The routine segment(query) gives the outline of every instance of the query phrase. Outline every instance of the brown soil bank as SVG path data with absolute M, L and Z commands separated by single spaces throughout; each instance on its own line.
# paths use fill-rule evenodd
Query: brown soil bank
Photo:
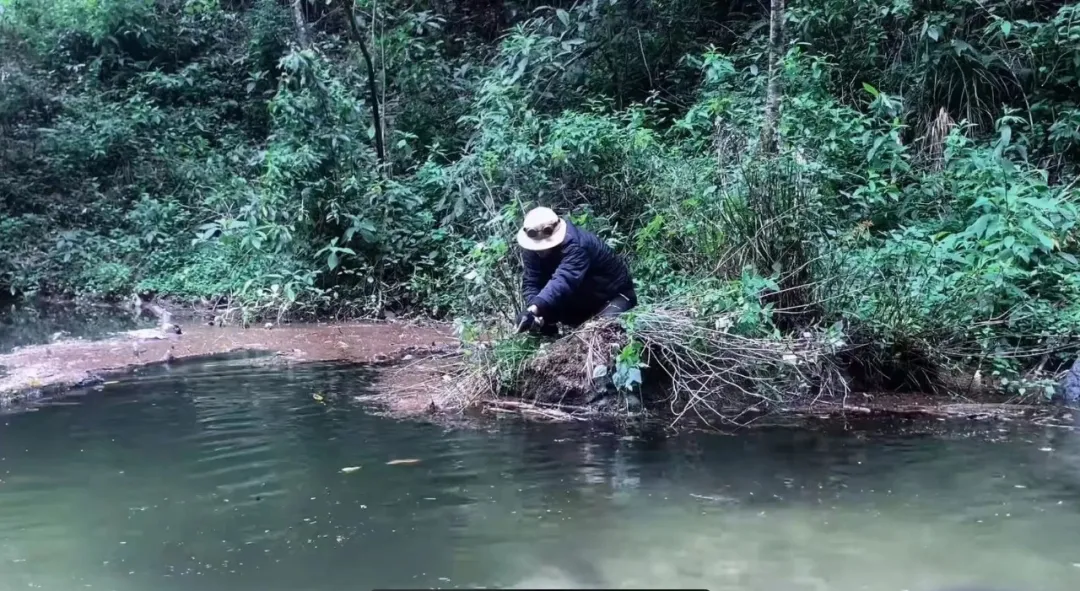
M 102 381 L 104 375 L 123 372 L 141 366 L 210 356 L 240 351 L 263 351 L 275 353 L 286 361 L 305 362 L 334 361 L 381 364 L 453 347 L 455 340 L 447 328 L 387 323 L 383 324 L 309 324 L 277 326 L 271 329 L 198 326 L 184 327 L 182 334 L 169 334 L 156 329 L 129 331 L 104 340 L 92 341 L 71 340 L 21 348 L 0 356 L 0 404 L 21 398 L 30 398 Z
M 1073 410 L 1011 397 L 968 376 L 940 372 L 935 393 L 853 392 L 851 377 L 837 361 L 839 348 L 811 333 L 788 339 L 751 339 L 699 324 L 680 314 L 662 312 L 637 315 L 633 343 L 623 329 L 611 321 L 591 323 L 558 340 L 537 344 L 515 337 L 469 349 L 461 364 L 437 385 L 428 385 L 432 407 L 439 410 L 482 409 L 492 413 L 522 415 L 541 420 L 589 420 L 601 417 L 658 419 L 672 425 L 687 424 L 727 428 L 796 423 L 809 420 L 918 418 L 992 420 L 1024 420 L 1073 427 Z M 615 386 L 613 378 L 626 382 L 631 370 L 639 386 L 630 393 Z
M 592 392 L 596 366 L 610 361 L 612 353 L 625 343 L 605 327 L 551 343 L 552 350 L 517 369 L 518 387 L 508 390 L 491 363 L 477 363 L 462 352 L 448 327 L 396 323 L 286 324 L 269 329 L 189 325 L 179 334 L 168 334 L 156 329 L 128 331 L 99 341 L 70 340 L 22 348 L 0 356 L 0 404 L 61 392 L 69 388 L 100 383 L 110 374 L 120 374 L 141 366 L 201 358 L 241 351 L 263 351 L 276 354 L 269 359 L 286 363 L 339 362 L 386 366 L 376 376 L 376 386 L 382 393 L 371 398 L 396 416 L 485 414 L 518 416 L 533 420 L 580 421 L 613 417 L 630 419 L 645 416 L 671 423 L 709 424 L 715 427 L 740 427 L 798 423 L 818 419 L 924 417 L 987 420 L 1024 420 L 1071 429 L 1074 423 L 1068 410 L 1044 406 L 989 403 L 982 397 L 847 394 L 841 397 L 801 395 L 779 404 L 762 405 L 736 398 L 688 398 L 658 397 L 643 395 L 631 406 L 625 396 L 595 402 Z M 773 377 L 791 351 L 752 350 L 736 342 L 740 355 L 723 358 L 726 371 L 743 374 L 739 364 L 765 367 Z M 791 392 L 798 391 L 796 378 L 807 375 L 805 369 L 779 385 Z M 709 392 L 723 392 L 722 384 L 705 384 Z M 646 382 L 664 378 L 654 373 Z M 794 352 L 805 357 L 805 347 Z

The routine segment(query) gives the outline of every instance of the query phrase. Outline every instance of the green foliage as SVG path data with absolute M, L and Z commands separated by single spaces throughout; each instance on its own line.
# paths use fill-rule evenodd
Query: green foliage
M 642 300 L 689 310 L 710 328 L 757 339 L 829 327 L 856 337 L 935 351 L 952 362 L 995 363 L 992 371 L 1013 376 L 1068 347 L 1080 319 L 1075 175 L 1080 149 L 1080 29 L 1077 3 L 953 0 L 932 4 L 904 2 L 790 2 L 782 63 L 781 154 L 767 157 L 757 150 L 768 70 L 766 13 L 758 2 L 563 2 L 547 6 L 509 2 L 500 13 L 444 3 L 355 3 L 364 48 L 350 37 L 338 3 L 302 3 L 303 36 L 289 6 L 267 0 L 238 5 L 206 0 L 0 0 L 0 286 L 6 293 L 122 297 L 137 289 L 191 301 L 229 299 L 256 315 L 343 312 L 361 315 L 406 308 L 471 323 L 508 318 L 520 305 L 520 262 L 512 238 L 524 210 L 541 203 L 565 211 L 630 259 Z M 387 139 L 386 160 L 380 163 L 373 143 L 377 124 Z M 622 375 L 630 385 L 640 359 L 628 353 Z M 361 48 L 371 55 L 376 76 L 370 80 Z
M 615 370 L 612 376 L 612 382 L 618 390 L 632 390 L 643 382 L 641 369 L 647 365 L 642 360 L 643 348 L 640 342 L 631 340 L 619 353 L 615 360 Z

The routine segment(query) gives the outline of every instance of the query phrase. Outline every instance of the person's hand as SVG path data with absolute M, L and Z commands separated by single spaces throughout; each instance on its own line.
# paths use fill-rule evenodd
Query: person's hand
M 544 321 L 542 317 L 536 315 L 538 311 L 537 305 L 530 305 L 527 310 L 533 314 L 533 325 L 538 328 L 542 327 L 544 325 Z
M 516 321 L 517 333 L 522 333 L 528 331 L 535 323 L 537 319 L 532 309 L 527 309 L 519 314 Z
M 534 328 L 541 328 L 544 324 L 543 318 L 536 316 L 537 310 L 536 306 L 532 305 L 518 315 L 516 320 L 517 332 L 522 333 L 530 330 Z

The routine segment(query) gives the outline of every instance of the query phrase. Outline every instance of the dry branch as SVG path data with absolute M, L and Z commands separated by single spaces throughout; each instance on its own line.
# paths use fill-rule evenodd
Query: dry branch
M 454 377 L 446 381 L 438 397 L 438 407 L 449 409 L 489 407 L 558 410 L 574 417 L 576 412 L 595 412 L 592 400 L 604 394 L 601 380 L 594 379 L 597 366 L 615 367 L 618 354 L 633 339 L 642 345 L 646 364 L 660 380 L 645 385 L 662 393 L 648 400 L 653 409 L 669 412 L 675 423 L 689 415 L 708 421 L 719 417 L 730 422 L 748 412 L 813 405 L 819 398 L 844 399 L 848 385 L 834 359 L 838 345 L 830 342 L 823 334 L 807 332 L 793 338 L 751 338 L 711 326 L 719 324 L 714 317 L 704 321 L 678 309 L 657 309 L 635 313 L 627 331 L 616 321 L 596 321 L 548 345 L 516 364 L 501 366 L 495 347 L 475 352 Z

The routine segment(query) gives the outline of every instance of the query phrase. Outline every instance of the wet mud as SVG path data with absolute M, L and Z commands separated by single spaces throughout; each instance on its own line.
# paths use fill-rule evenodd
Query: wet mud
M 593 411 L 579 417 L 574 410 L 522 400 L 484 399 L 469 408 L 456 408 L 440 400 L 438 394 L 461 375 L 461 353 L 450 326 L 387 322 L 383 323 L 322 323 L 283 325 L 266 328 L 216 327 L 193 323 L 183 325 L 181 335 L 155 329 L 129 330 L 96 340 L 73 339 L 17 348 L 0 356 L 0 406 L 60 395 L 73 388 L 88 387 L 119 379 L 137 368 L 160 364 L 176 364 L 244 352 L 266 353 L 255 362 L 271 366 L 316 362 L 336 362 L 378 367 L 373 386 L 378 393 L 366 399 L 396 417 L 428 416 L 441 422 L 476 414 L 537 420 L 603 420 L 607 415 Z M 840 423 L 904 419 L 931 420 L 1020 421 L 1071 429 L 1076 428 L 1078 412 L 1054 407 L 1010 404 L 999 401 L 908 394 L 902 395 L 852 396 L 852 400 L 824 401 L 803 408 L 774 408 L 762 413 L 752 409 L 722 409 L 725 418 L 684 425 L 737 430 L 750 427 L 801 426 L 817 422 Z M 618 418 L 635 422 L 645 418 L 662 423 L 671 422 L 655 404 L 648 412 Z
M 136 368 L 157 364 L 178 363 L 243 351 L 268 353 L 267 363 L 344 362 L 379 366 L 411 361 L 455 349 L 456 340 L 448 327 L 393 323 L 343 323 L 286 325 L 269 328 L 220 327 L 193 325 L 182 326 L 182 334 L 172 334 L 156 329 L 146 329 L 121 332 L 102 340 L 62 340 L 47 344 L 22 347 L 0 356 L 0 404 L 42 397 L 76 387 L 95 385 L 109 379 L 115 379 Z

